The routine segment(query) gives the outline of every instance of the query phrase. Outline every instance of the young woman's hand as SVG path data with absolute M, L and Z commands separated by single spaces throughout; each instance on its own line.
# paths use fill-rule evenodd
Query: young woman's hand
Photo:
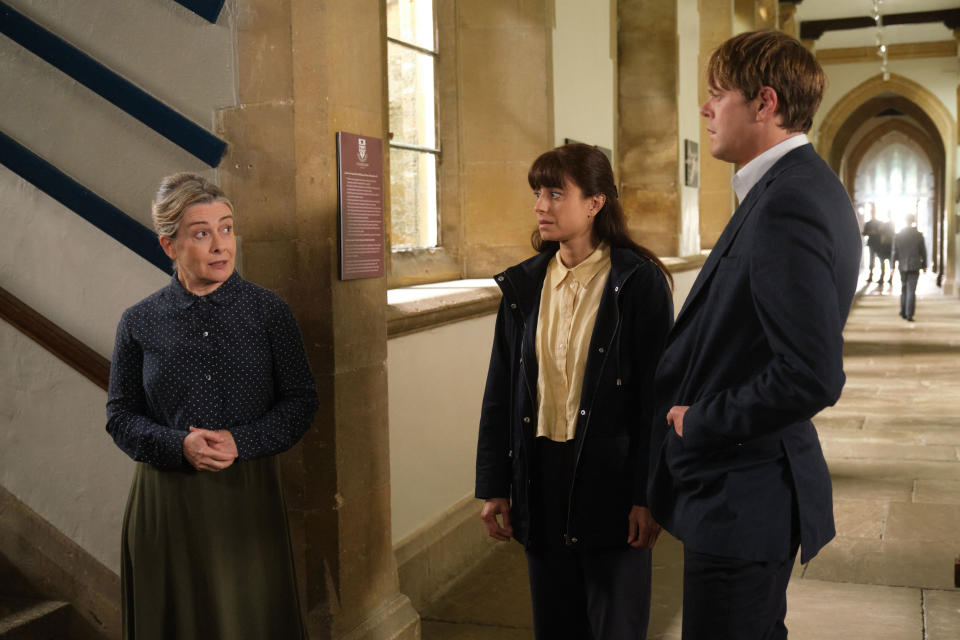
M 650 508 L 633 505 L 628 516 L 629 526 L 628 543 L 631 547 L 638 548 L 652 548 L 656 542 L 661 532 L 662 528 L 654 519 L 649 509 Z
M 505 498 L 492 498 L 487 500 L 484 505 L 480 516 L 486 527 L 489 536 L 501 541 L 508 541 L 512 536 L 512 528 L 510 524 L 509 507 L 509 501 Z M 496 517 L 500 515 L 502 522 L 502 526 Z

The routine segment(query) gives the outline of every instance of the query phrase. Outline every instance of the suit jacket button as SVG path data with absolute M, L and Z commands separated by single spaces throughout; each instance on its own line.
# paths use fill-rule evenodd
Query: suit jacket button
M 581 409 L 580 414 L 582 416 L 586 415 L 586 413 L 585 409 Z
M 602 347 L 599 348 L 599 353 L 604 353 L 604 348 Z
M 523 418 L 523 422 L 526 423 L 530 423 L 530 417 L 526 416 Z

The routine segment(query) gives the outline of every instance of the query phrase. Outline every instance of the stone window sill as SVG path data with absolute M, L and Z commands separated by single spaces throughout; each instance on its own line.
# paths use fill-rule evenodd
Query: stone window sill
M 394 337 L 492 313 L 498 309 L 501 293 L 492 278 L 448 281 L 387 290 L 387 317 L 388 337 Z
M 457 280 L 390 289 L 387 294 L 387 317 L 388 337 L 391 338 L 428 329 L 450 323 L 495 313 L 502 295 L 492 278 Z M 701 252 L 701 254 L 682 258 L 672 257 L 661 258 L 673 274 L 701 268 L 710 252 Z

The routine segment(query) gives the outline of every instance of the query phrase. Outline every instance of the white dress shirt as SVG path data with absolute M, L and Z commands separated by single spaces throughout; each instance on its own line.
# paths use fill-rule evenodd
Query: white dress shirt
M 790 137 L 771 147 L 744 165 L 734 176 L 732 180 L 732 185 L 736 193 L 739 203 L 743 202 L 750 191 L 770 168 L 781 158 L 789 152 L 810 142 L 805 133 Z

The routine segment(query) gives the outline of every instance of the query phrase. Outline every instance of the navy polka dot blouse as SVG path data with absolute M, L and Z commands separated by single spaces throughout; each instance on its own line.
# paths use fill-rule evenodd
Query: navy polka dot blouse
M 181 450 L 190 426 L 214 430 L 227 428 L 235 438 L 240 460 L 276 454 L 292 447 L 309 427 L 318 406 L 315 384 L 295 319 L 286 303 L 273 293 L 243 279 L 236 273 L 209 295 L 199 297 L 185 290 L 174 275 L 170 284 L 125 311 L 119 324 L 110 374 L 106 429 L 120 448 L 135 460 L 149 463 L 161 469 L 190 468 Z

